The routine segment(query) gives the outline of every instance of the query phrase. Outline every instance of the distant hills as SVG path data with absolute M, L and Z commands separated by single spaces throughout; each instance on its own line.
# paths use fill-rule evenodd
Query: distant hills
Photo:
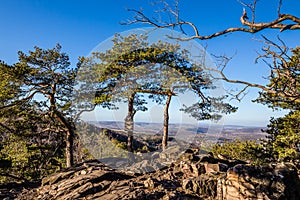
M 180 135 L 182 136 L 201 135 L 205 135 L 211 137 L 219 138 L 223 138 L 223 140 L 232 140 L 236 139 L 247 140 L 256 140 L 265 137 L 265 133 L 261 131 L 267 128 L 263 127 L 241 126 L 233 125 L 215 126 L 207 124 L 201 124 L 200 126 L 196 124 L 187 124 L 171 123 L 169 126 L 169 135 L 172 136 Z M 135 126 L 134 129 L 136 134 L 139 134 L 162 135 L 163 124 L 159 123 L 135 122 Z M 101 128 L 105 128 L 115 130 L 124 130 L 124 122 L 118 121 L 90 121 L 88 123 Z

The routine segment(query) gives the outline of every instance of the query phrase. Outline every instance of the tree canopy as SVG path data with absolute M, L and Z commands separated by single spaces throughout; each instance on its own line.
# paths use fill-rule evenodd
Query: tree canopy
M 156 15 L 152 16 L 142 10 L 132 9 L 128 9 L 129 11 L 134 13 L 134 17 L 122 23 L 127 25 L 136 24 L 145 24 L 150 25 L 156 28 L 171 28 L 176 29 L 184 33 L 185 37 L 171 37 L 175 39 L 183 41 L 196 40 L 208 40 L 216 38 L 216 37 L 225 36 L 231 33 L 241 32 L 253 34 L 256 33 L 262 33 L 268 30 L 278 30 L 281 32 L 290 30 L 297 31 L 300 27 L 299 23 L 300 21 L 298 16 L 291 14 L 283 13 L 283 8 L 285 1 L 281 0 L 278 2 L 277 11 L 277 18 L 273 20 L 264 22 L 257 22 L 256 10 L 259 5 L 264 5 L 259 1 L 253 0 L 249 3 L 245 1 L 238 1 L 244 8 L 240 20 L 242 27 L 231 27 L 224 30 L 217 31 L 211 34 L 205 35 L 201 34 L 202 27 L 199 26 L 191 20 L 181 19 L 180 6 L 182 2 L 177 0 L 173 1 L 164 0 L 157 4 L 160 9 L 156 10 Z M 291 94 L 290 92 L 277 90 L 274 84 L 265 85 L 253 82 L 249 82 L 245 80 L 231 79 L 224 73 L 226 66 L 220 66 L 219 70 L 215 70 L 222 78 L 225 82 L 244 85 L 245 87 L 233 95 L 236 99 L 241 100 L 245 91 L 250 87 L 258 88 L 265 92 L 274 95 L 276 90 L 276 95 L 286 99 L 290 98 L 291 101 L 299 102 L 300 97 L 298 93 Z M 280 59 L 278 56 L 282 56 L 282 60 L 288 52 L 288 48 L 285 49 L 281 46 L 269 40 L 263 36 L 263 39 L 268 46 L 262 50 L 266 53 L 258 57 L 272 57 Z M 276 55 L 271 50 L 274 46 L 279 47 L 283 52 Z M 227 63 L 231 58 L 222 55 L 223 61 L 221 61 Z M 276 69 L 277 65 L 268 65 L 274 70 L 273 73 L 276 73 Z M 289 68 L 286 68 L 285 74 L 288 75 Z M 192 30 L 191 34 L 186 34 L 188 30 Z M 281 69 L 280 72 L 284 72 Z
M 1 95 L 0 110 L 1 151 L 2 159 L 9 162 L 11 167 L 2 169 L 8 177 L 22 177 L 28 180 L 35 180 L 65 166 L 70 166 L 74 164 L 74 156 L 73 141 L 75 137 L 73 119 L 73 110 L 71 106 L 73 85 L 75 80 L 76 68 L 70 66 L 69 58 L 67 54 L 61 52 L 61 46 L 59 45 L 51 49 L 43 49 L 36 47 L 27 54 L 23 52 L 18 52 L 18 62 L 13 65 L 7 65 L 2 62 L 0 66 L 0 72 L 3 78 L 0 84 Z
M 262 36 L 266 46 L 261 49 L 263 53 L 259 54 L 256 60 L 261 59 L 270 68 L 270 75 L 266 78 L 270 81 L 266 85 L 250 82 L 243 80 L 235 80 L 228 78 L 224 71 L 230 58 L 226 56 L 219 56 L 222 60 L 219 70 L 213 70 L 220 74 L 223 80 L 229 83 L 242 84 L 246 86 L 234 95 L 236 99 L 241 100 L 240 96 L 243 94 L 248 87 L 253 87 L 261 89 L 259 96 L 255 101 L 266 105 L 274 109 L 286 109 L 292 111 L 284 117 L 276 119 L 272 118 L 266 131 L 268 134 L 267 139 L 263 141 L 265 152 L 265 158 L 282 159 L 298 158 L 299 148 L 299 122 L 298 124 L 299 112 L 300 93 L 299 86 L 299 47 L 294 47 L 291 51 L 278 36 L 279 42 L 275 43 L 264 36 Z M 282 0 L 278 1 L 277 12 L 277 18 L 269 21 L 258 22 L 256 13 L 257 7 L 261 2 L 254 0 L 249 3 L 245 1 L 239 1 L 244 7 L 240 20 L 242 27 L 232 27 L 206 35 L 201 34 L 202 27 L 198 26 L 192 21 L 187 21 L 181 18 L 180 7 L 181 2 L 177 1 L 173 4 L 168 1 L 162 1 L 160 5 L 164 8 L 158 11 L 161 15 L 151 17 L 142 10 L 132 9 L 128 10 L 136 15 L 123 24 L 149 24 L 154 27 L 159 28 L 176 28 L 184 33 L 186 30 L 190 30 L 191 35 L 186 34 L 185 38 L 174 38 L 185 41 L 198 39 L 201 40 L 208 40 L 235 32 L 254 33 L 263 33 L 267 30 L 278 30 L 281 32 L 292 30 L 296 31 L 300 29 L 300 20 L 298 16 L 288 13 L 284 13 L 282 8 L 287 1 Z M 168 19 L 163 17 L 168 15 Z M 196 110 L 195 114 L 199 113 Z M 261 148 L 259 148 L 262 154 Z
M 149 98 L 160 104 L 167 96 L 165 118 L 169 119 L 167 112 L 170 101 L 170 97 L 188 91 L 194 92 L 198 97 L 199 103 L 197 104 L 198 110 L 191 115 L 194 117 L 201 106 L 201 112 L 198 112 L 196 118 L 200 120 L 209 119 L 219 119 L 221 115 L 212 114 L 214 111 L 228 113 L 233 112 L 237 109 L 223 102 L 226 98 L 225 96 L 217 97 L 213 97 L 203 91 L 215 89 L 214 81 L 210 80 L 210 75 L 205 71 L 205 67 L 193 62 L 189 57 L 189 52 L 185 49 L 181 49 L 179 44 L 164 43 L 160 41 L 150 44 L 147 40 L 147 36 L 133 34 L 128 36 L 122 36 L 118 34 L 113 38 L 113 46 L 104 52 L 93 52 L 92 56 L 86 59 L 87 68 L 91 69 L 91 75 L 88 79 L 95 78 L 95 103 L 103 103 L 103 92 L 110 91 L 110 97 L 109 102 L 116 102 L 123 101 L 128 103 L 128 113 L 125 119 L 125 129 L 128 134 L 128 150 L 132 151 L 133 119 L 136 112 L 140 110 L 143 111 L 147 110 L 146 104 L 147 102 L 143 97 L 147 94 Z M 182 110 L 189 113 L 196 107 L 196 103 L 190 110 Z M 168 125 L 167 119 L 164 127 Z M 98 77 L 93 75 L 97 73 Z M 165 133 L 167 136 L 167 128 Z

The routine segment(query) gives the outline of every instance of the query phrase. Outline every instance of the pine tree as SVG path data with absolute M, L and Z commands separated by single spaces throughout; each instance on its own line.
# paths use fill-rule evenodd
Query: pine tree
M 299 113 L 300 106 L 299 102 L 295 100 L 299 99 L 300 93 L 300 48 L 298 47 L 292 50 L 292 55 L 285 57 L 278 57 L 276 70 L 276 73 L 272 73 L 269 85 L 273 85 L 275 93 L 265 92 L 260 92 L 260 96 L 256 101 L 260 103 L 265 104 L 274 109 L 283 109 L 291 111 L 286 116 L 275 119 L 276 118 L 271 119 L 266 131 L 268 135 L 265 141 L 264 140 L 266 157 L 270 157 L 274 160 L 294 159 L 299 158 L 300 132 L 299 134 L 300 124 L 300 111 Z M 291 98 L 278 95 L 279 93 L 294 94 L 298 94 L 298 98 L 296 96 L 293 101 Z
M 128 144 L 127 142 L 128 151 L 133 152 L 132 143 L 134 124 L 134 116 L 137 111 L 147 111 L 146 100 L 143 98 L 146 93 L 150 98 L 157 103 L 162 103 L 166 98 L 164 113 L 164 123 L 163 150 L 167 145 L 169 116 L 168 111 L 172 96 L 174 96 L 178 93 L 183 93 L 187 91 L 192 91 L 198 95 L 200 104 L 211 108 L 213 107 L 219 111 L 224 109 L 230 112 L 236 109 L 227 104 L 222 103 L 223 98 L 214 99 L 204 94 L 203 91 L 214 88 L 213 84 L 210 80 L 203 67 L 196 65 L 189 57 L 189 52 L 186 50 L 181 50 L 180 45 L 176 44 L 164 43 L 159 41 L 150 45 L 147 41 L 147 36 L 133 34 L 126 37 L 117 34 L 114 38 L 112 48 L 102 52 L 94 52 L 91 58 L 87 59 L 91 73 L 90 77 L 95 78 L 97 87 L 95 101 L 95 103 L 103 104 L 103 94 L 111 91 L 109 102 L 114 102 L 123 101 L 127 102 L 128 108 L 128 112 L 125 121 L 125 129 L 128 135 Z M 206 109 L 206 114 L 211 111 L 212 110 Z

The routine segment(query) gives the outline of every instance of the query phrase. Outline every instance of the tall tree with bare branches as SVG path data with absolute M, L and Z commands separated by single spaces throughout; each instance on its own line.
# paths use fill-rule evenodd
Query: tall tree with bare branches
M 295 15 L 282 12 L 284 4 L 284 0 L 278 0 L 276 18 L 272 20 L 264 22 L 258 22 L 257 20 L 256 11 L 260 1 L 254 0 L 250 3 L 240 0 L 237 1 L 244 6 L 240 19 L 241 27 L 232 27 L 206 35 L 201 34 L 202 27 L 200 27 L 191 21 L 186 21 L 180 17 L 180 1 L 169 1 L 165 0 L 160 2 L 161 9 L 158 11 L 160 17 L 147 15 L 143 10 L 129 9 L 129 11 L 134 13 L 134 17 L 122 23 L 127 25 L 134 24 L 147 24 L 157 28 L 169 28 L 176 29 L 176 28 L 184 33 L 188 30 L 193 30 L 189 37 L 187 34 L 186 37 L 174 38 L 175 39 L 186 41 L 193 40 L 207 40 L 222 36 L 236 32 L 243 32 L 252 34 L 262 32 L 265 30 L 278 30 L 281 32 L 295 30 L 300 30 L 300 18 Z M 223 80 L 230 83 L 235 83 L 245 85 L 245 87 L 234 96 L 239 100 L 245 90 L 249 87 L 253 87 L 258 88 L 270 94 L 275 94 L 275 84 L 264 85 L 243 80 L 231 80 L 224 72 L 226 65 L 231 59 L 228 57 L 224 56 L 221 58 L 221 65 L 220 70 L 211 69 L 220 74 Z M 293 91 L 276 91 L 276 95 L 282 98 L 288 98 L 293 101 L 300 102 L 300 97 L 299 93 L 292 93 Z M 287 49 L 284 45 L 279 45 L 272 42 L 266 38 L 262 38 L 267 45 L 263 50 L 266 54 L 258 56 L 261 58 L 264 56 L 274 56 L 268 49 L 273 46 L 279 47 L 282 49 L 286 48 L 285 53 Z M 163 16 L 168 16 L 168 18 L 163 18 Z M 271 68 L 276 69 L 275 65 Z M 280 56 L 280 53 L 275 56 Z

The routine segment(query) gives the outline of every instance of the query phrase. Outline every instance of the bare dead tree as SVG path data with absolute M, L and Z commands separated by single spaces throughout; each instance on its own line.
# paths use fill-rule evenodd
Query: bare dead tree
M 253 0 L 252 3 L 246 3 L 241 0 L 236 0 L 245 7 L 240 18 L 241 27 L 232 27 L 207 35 L 202 35 L 200 32 L 200 27 L 190 21 L 186 21 L 181 18 L 178 6 L 178 0 L 175 0 L 175 4 L 171 5 L 164 0 L 162 0 L 162 9 L 155 12 L 158 15 L 151 17 L 146 15 L 143 10 L 129 9 L 129 11 L 134 13 L 134 18 L 122 23 L 127 25 L 134 24 L 147 24 L 157 28 L 177 28 L 184 33 L 187 28 L 191 28 L 193 32 L 191 36 L 177 38 L 173 38 L 183 41 L 187 41 L 197 39 L 202 40 L 206 40 L 210 39 L 231 33 L 236 32 L 257 33 L 269 29 L 279 30 L 281 32 L 289 30 L 295 30 L 300 29 L 300 18 L 294 15 L 284 13 L 280 12 L 283 4 L 283 0 L 278 0 L 277 14 L 277 18 L 273 20 L 265 22 L 256 22 L 256 12 L 258 0 Z M 300 95 L 297 89 L 299 80 L 294 75 L 294 77 L 290 74 L 299 74 L 299 69 L 289 67 L 287 63 L 290 59 L 289 54 L 289 50 L 280 38 L 278 38 L 281 44 L 279 45 L 263 36 L 263 41 L 266 46 L 262 50 L 263 53 L 257 57 L 256 61 L 263 60 L 270 68 L 270 76 L 265 78 L 272 80 L 281 80 L 282 77 L 288 77 L 290 81 L 283 87 L 280 90 L 278 86 L 278 81 L 268 85 L 264 85 L 240 80 L 233 80 L 227 77 L 224 71 L 232 57 L 222 56 L 217 56 L 216 58 L 219 69 L 209 69 L 219 74 L 221 79 L 229 83 L 234 83 L 246 86 L 232 95 L 239 100 L 243 97 L 246 91 L 250 87 L 258 88 L 272 95 L 282 99 L 287 99 L 292 102 L 300 103 Z M 168 16 L 168 19 L 163 20 L 161 16 Z M 249 19 L 247 11 L 250 11 L 250 21 Z
M 143 10 L 129 9 L 127 10 L 134 13 L 133 19 L 121 23 L 128 25 L 133 24 L 148 24 L 157 28 L 178 28 L 182 31 L 187 28 L 186 26 L 190 27 L 193 31 L 193 35 L 181 38 L 176 38 L 182 40 L 191 40 L 196 39 L 205 40 L 209 39 L 230 33 L 235 32 L 239 32 L 256 33 L 266 29 L 278 29 L 282 32 L 288 30 L 293 30 L 300 29 L 300 19 L 296 16 L 289 14 L 281 13 L 281 8 L 283 3 L 282 0 L 279 1 L 277 10 L 278 14 L 277 18 L 271 21 L 267 22 L 256 22 L 255 17 L 255 13 L 257 5 L 257 0 L 253 0 L 253 3 L 247 4 L 240 0 L 237 1 L 247 8 L 244 8 L 240 20 L 242 27 L 232 27 L 213 33 L 209 35 L 201 35 L 198 27 L 192 22 L 184 20 L 180 18 L 180 13 L 178 7 L 178 0 L 176 0 L 174 6 L 172 6 L 165 1 L 162 1 L 163 8 L 154 13 L 167 13 L 168 20 L 162 20 L 160 15 L 150 17 L 145 14 Z M 247 10 L 250 10 L 251 14 L 251 20 L 249 21 Z
M 258 88 L 270 95 L 277 100 L 286 101 L 296 104 L 300 104 L 300 90 L 299 92 L 300 84 L 300 80 L 299 76 L 300 70 L 300 66 L 291 66 L 289 63 L 293 60 L 290 55 L 290 51 L 283 41 L 278 37 L 281 44 L 276 43 L 263 36 L 263 40 L 261 40 L 266 46 L 262 48 L 262 52 L 255 60 L 256 64 L 260 59 L 268 66 L 270 70 L 270 74 L 265 78 L 269 80 L 270 84 L 266 85 L 262 85 L 257 83 L 252 83 L 242 80 L 230 79 L 224 72 L 229 63 L 233 58 L 226 55 L 218 56 L 214 56 L 216 61 L 217 68 L 206 68 L 206 70 L 212 71 L 220 75 L 220 78 L 213 77 L 216 79 L 220 79 L 230 83 L 245 85 L 242 89 L 235 93 L 228 93 L 236 99 L 240 100 L 244 97 L 245 93 L 249 87 L 253 87 Z

